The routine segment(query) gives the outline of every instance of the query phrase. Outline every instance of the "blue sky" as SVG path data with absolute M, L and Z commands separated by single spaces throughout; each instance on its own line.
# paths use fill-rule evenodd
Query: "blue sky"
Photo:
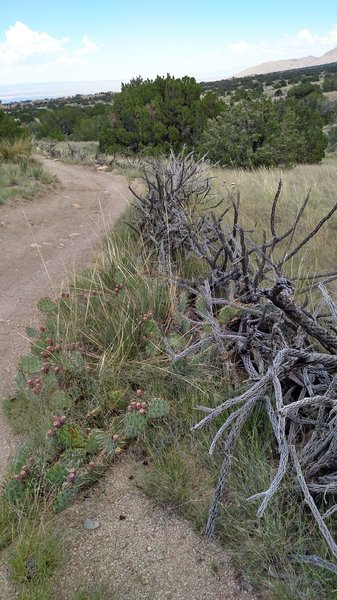
M 0 15 L 0 85 L 37 82 L 121 79 L 126 81 L 134 76 L 153 77 L 157 74 L 192 75 L 200 80 L 228 76 L 250 66 L 271 60 L 312 55 L 319 56 L 337 45 L 337 0 L 322 2 L 287 0 L 282 2 L 243 0 L 227 2 L 223 0 L 141 0 L 98 0 L 89 2 L 85 0 L 13 0 L 2 3 Z

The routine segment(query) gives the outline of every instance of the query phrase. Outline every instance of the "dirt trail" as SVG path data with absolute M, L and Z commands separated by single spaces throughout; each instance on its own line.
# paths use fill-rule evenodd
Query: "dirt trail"
M 105 590 L 100 600 L 252 600 L 256 597 L 237 577 L 222 549 L 200 538 L 186 522 L 155 505 L 132 484 L 133 475 L 137 470 L 137 465 L 131 460 L 117 464 L 88 496 L 60 516 L 59 531 L 64 535 L 67 563 L 58 576 L 54 596 L 55 600 L 71 600 L 76 588 L 102 583 Z M 129 195 L 125 178 L 111 173 L 97 172 L 93 168 L 67 165 L 45 159 L 45 165 L 50 172 L 58 176 L 60 182 L 50 194 L 32 201 L 13 202 L 0 208 L 0 250 L 1 254 L 0 277 L 0 396 L 10 390 L 19 357 L 29 349 L 24 330 L 27 325 L 38 325 L 41 318 L 36 307 L 37 300 L 44 295 L 58 293 L 72 271 L 88 265 L 93 254 L 93 248 L 108 226 L 112 224 L 124 210 Z M 16 439 L 7 426 L 0 410 L 0 485 L 10 456 L 16 445 Z M 0 561 L 0 600 L 11 600 L 18 597 L 9 580 L 6 565 Z M 98 521 L 99 527 L 93 531 L 86 530 L 83 525 L 87 517 Z

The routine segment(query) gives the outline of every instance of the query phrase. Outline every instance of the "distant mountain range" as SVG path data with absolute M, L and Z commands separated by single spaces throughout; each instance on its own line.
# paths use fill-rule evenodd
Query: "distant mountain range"
M 234 75 L 234 77 L 240 77 L 284 71 L 300 68 L 322 65 L 337 62 L 337 47 L 320 56 L 322 57 L 309 56 L 297 59 L 295 58 L 287 60 L 272 61 L 263 63 L 249 68 Z

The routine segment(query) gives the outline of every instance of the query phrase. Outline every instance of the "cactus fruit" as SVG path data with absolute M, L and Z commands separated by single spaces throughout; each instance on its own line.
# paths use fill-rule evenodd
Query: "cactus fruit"
M 144 432 L 146 425 L 146 419 L 145 415 L 136 410 L 128 413 L 125 418 L 125 434 L 126 438 L 131 439 L 136 438 Z
M 42 361 L 37 356 L 31 355 L 25 355 L 20 359 L 19 364 L 20 369 L 24 372 L 29 373 L 38 373 L 40 372 L 43 365 Z
M 38 309 L 42 312 L 49 313 L 55 312 L 56 310 L 56 304 L 48 298 L 44 297 L 39 300 L 37 304 Z
M 147 418 L 150 419 L 162 418 L 162 417 L 166 416 L 169 411 L 169 404 L 163 399 L 159 398 L 155 398 L 149 402 L 147 410 Z
M 112 460 L 115 454 L 115 444 L 110 434 L 99 429 L 95 429 L 90 432 L 86 444 L 87 451 L 91 454 L 95 454 L 99 452 L 103 452 L 108 460 Z

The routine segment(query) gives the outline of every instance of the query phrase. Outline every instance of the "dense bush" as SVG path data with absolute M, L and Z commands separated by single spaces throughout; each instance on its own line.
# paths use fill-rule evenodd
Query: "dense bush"
M 323 120 L 318 111 L 313 110 L 297 99 L 281 100 L 275 103 L 266 98 L 256 100 L 248 99 L 231 106 L 226 106 L 221 114 L 214 119 L 209 120 L 202 137 L 200 148 L 201 153 L 207 153 L 212 160 L 224 165 L 230 165 L 248 168 L 260 166 L 291 165 L 297 163 L 312 163 L 319 162 L 323 157 L 328 140 L 322 130 Z
M 4 110 L 0 108 L 0 139 L 6 139 L 11 140 L 16 139 L 23 136 L 25 132 L 21 125 L 14 118 L 7 114 Z
M 106 118 L 107 108 L 106 104 L 100 103 L 92 107 L 66 106 L 56 106 L 51 110 L 40 110 L 38 116 L 38 123 L 33 125 L 33 129 L 35 134 L 38 139 L 49 138 L 61 141 L 65 139 L 71 139 L 85 141 L 96 141 L 99 136 L 99 132 Z
M 201 99 L 201 88 L 192 77 L 184 77 L 179 80 L 167 74 L 166 78 L 158 76 L 155 80 L 144 80 L 139 77 L 122 86 L 122 91 L 114 99 L 113 110 L 106 125 L 102 130 L 99 138 L 101 151 L 109 153 L 124 151 L 138 152 L 146 149 L 148 153 L 166 152 L 171 148 L 178 150 L 184 145 L 188 148 L 192 148 L 198 140 L 208 118 L 213 117 L 220 113 L 223 104 L 213 93 L 208 93 Z

